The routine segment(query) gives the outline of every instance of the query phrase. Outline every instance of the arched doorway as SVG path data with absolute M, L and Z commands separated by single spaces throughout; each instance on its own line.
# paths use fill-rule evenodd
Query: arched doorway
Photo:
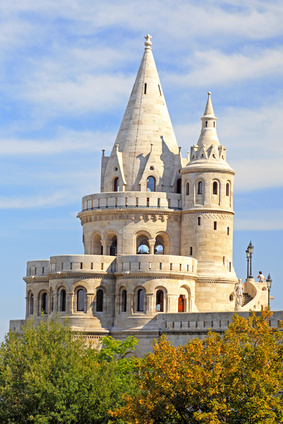
M 178 312 L 185 312 L 185 295 L 180 295 L 178 299 Z

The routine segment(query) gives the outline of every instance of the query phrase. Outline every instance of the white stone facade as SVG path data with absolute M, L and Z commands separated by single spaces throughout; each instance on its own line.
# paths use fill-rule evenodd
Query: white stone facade
M 150 36 L 146 36 L 145 51 L 120 129 L 109 158 L 103 150 L 101 172 L 101 193 L 86 195 L 82 200 L 82 210 L 78 215 L 83 228 L 84 255 L 53 256 L 49 260 L 29 261 L 27 265 L 26 286 L 26 319 L 33 317 L 39 320 L 43 312 L 46 317 L 54 317 L 59 314 L 68 318 L 72 328 L 83 332 L 94 341 L 104 334 L 110 334 L 122 338 L 134 333 L 142 340 L 138 353 L 142 354 L 150 349 L 151 340 L 163 331 L 159 322 L 171 322 L 170 314 L 180 315 L 178 322 L 182 322 L 183 317 L 212 313 L 232 312 L 236 310 L 235 285 L 238 281 L 233 266 L 233 198 L 234 172 L 226 161 L 226 148 L 219 143 L 216 130 L 216 121 L 209 93 L 202 121 L 201 133 L 198 142 L 191 147 L 190 157 L 182 158 L 174 133 L 151 50 Z M 245 282 L 246 304 L 237 305 L 237 311 L 259 310 L 268 305 L 266 283 L 255 283 L 252 279 Z M 174 328 L 170 328 L 170 339 L 174 339 Z M 10 328 L 17 327 L 17 322 L 12 322 Z M 180 331 L 176 340 L 180 341 Z

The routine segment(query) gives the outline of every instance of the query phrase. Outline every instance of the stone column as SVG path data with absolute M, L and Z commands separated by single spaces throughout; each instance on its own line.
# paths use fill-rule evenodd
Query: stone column
M 151 315 L 154 311 L 155 313 L 154 308 L 154 301 L 153 303 L 154 298 L 153 293 L 146 293 L 146 310 L 144 311 L 151 313 Z
M 155 239 L 149 239 L 149 254 L 152 254 L 153 256 L 154 252 L 155 241 L 156 243 Z
M 66 313 L 67 315 L 71 315 L 73 312 L 73 305 L 72 307 L 73 297 L 74 296 L 73 292 L 66 292 Z
M 94 298 L 94 293 L 87 293 L 86 296 L 86 304 L 87 302 L 86 309 L 87 307 L 86 311 L 87 315 L 91 316 L 93 315 L 92 310 L 92 302 Z

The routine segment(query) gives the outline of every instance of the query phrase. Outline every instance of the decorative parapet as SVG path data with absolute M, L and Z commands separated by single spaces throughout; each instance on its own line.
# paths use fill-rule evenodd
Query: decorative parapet
M 92 274 L 97 273 L 104 274 L 109 273 L 113 274 L 116 270 L 116 256 L 98 255 L 62 255 L 60 256 L 52 256 L 50 260 L 40 261 L 29 261 L 27 265 L 27 276 L 24 278 L 26 282 L 38 281 L 38 279 L 47 279 L 49 274 L 57 274 L 59 277 L 61 274 L 80 273 L 88 273 Z
M 193 334 L 205 334 L 210 330 L 214 332 L 223 333 L 227 330 L 229 325 L 232 323 L 235 312 L 224 312 L 202 313 L 197 312 L 193 313 L 163 313 L 157 315 L 157 324 L 160 334 L 176 334 L 180 333 Z M 274 311 L 272 316 L 270 317 L 269 324 L 272 327 L 277 327 L 283 319 L 283 311 Z M 250 312 L 243 311 L 235 313 L 238 315 L 247 318 L 250 316 Z M 261 312 L 256 312 L 256 315 L 260 316 Z
M 138 208 L 151 208 L 160 210 L 165 209 L 182 210 L 182 198 L 181 194 L 160 192 L 138 192 L 132 191 L 130 192 L 116 192 L 92 194 L 87 196 L 84 196 L 82 200 L 82 212 L 90 210 L 109 209 L 116 209 L 120 210 Z
M 162 255 L 154 254 L 156 255 L 144 254 L 138 254 L 136 255 L 119 255 L 117 258 L 117 272 L 120 273 L 132 274 L 147 273 L 158 273 L 159 275 L 163 273 L 168 273 L 174 275 L 176 274 L 181 275 L 188 275 L 195 276 L 197 269 L 197 260 L 192 257 L 179 256 L 171 255 Z

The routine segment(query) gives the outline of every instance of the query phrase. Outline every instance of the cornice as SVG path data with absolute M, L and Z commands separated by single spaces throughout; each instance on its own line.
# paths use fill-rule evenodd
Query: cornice
M 160 274 L 157 270 L 156 272 L 130 272 L 126 274 L 125 272 L 117 272 L 113 275 L 118 278 L 131 279 L 139 279 L 144 278 L 159 279 L 174 280 L 172 281 L 179 280 L 190 279 L 195 281 L 196 283 L 197 278 L 197 274 L 187 273 L 179 273 L 181 274 L 176 273 L 172 275 L 172 273 L 160 272 Z
M 180 222 L 181 218 L 181 210 L 171 210 L 169 209 L 163 210 L 151 208 L 146 209 L 142 208 L 138 208 L 110 209 L 112 210 L 106 209 L 93 209 L 85 211 L 80 212 L 77 216 L 81 219 L 81 223 L 84 224 L 90 222 L 109 220 L 117 219 L 137 221 L 143 220 L 146 221 L 151 221 L 155 222 L 159 220 L 159 221 L 163 222 L 168 220 L 173 221 Z

